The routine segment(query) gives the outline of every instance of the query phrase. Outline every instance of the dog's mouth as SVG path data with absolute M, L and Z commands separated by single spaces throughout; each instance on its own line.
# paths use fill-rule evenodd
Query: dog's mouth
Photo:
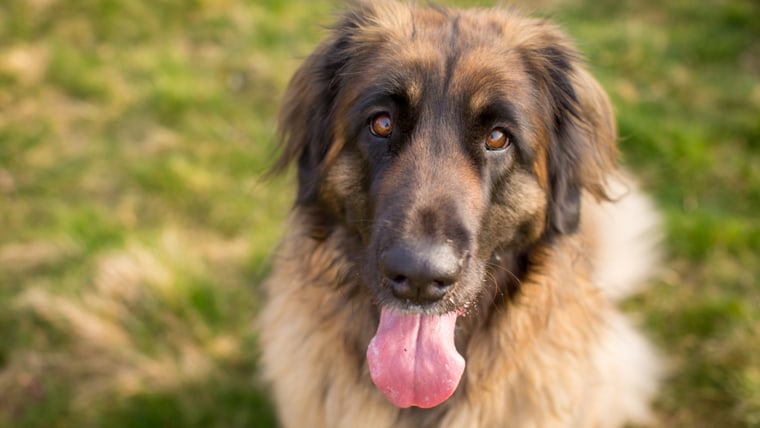
M 420 291 L 410 294 L 408 285 L 399 284 L 399 278 L 391 275 L 382 281 L 385 298 L 380 301 L 380 318 L 377 330 L 368 347 L 366 355 L 371 377 L 377 388 L 396 406 L 402 408 L 412 407 L 430 408 L 445 402 L 456 390 L 464 371 L 465 361 L 455 347 L 455 328 L 458 317 L 466 314 L 472 297 L 466 293 L 464 283 L 470 283 L 465 278 L 477 275 L 478 270 L 468 255 L 463 263 L 454 283 L 448 284 L 440 295 L 441 284 L 430 285 L 434 290 Z M 410 277 L 405 282 L 413 282 Z
M 379 326 L 367 349 L 367 359 L 372 379 L 375 384 L 394 405 L 403 408 L 413 406 L 428 408 L 436 406 L 450 397 L 457 387 L 464 370 L 465 360 L 457 351 L 454 344 L 454 331 L 458 312 L 451 312 L 441 315 L 427 315 L 419 313 L 405 313 L 395 309 L 382 307 Z
M 379 324 L 367 350 L 366 356 L 372 381 L 391 403 L 400 408 L 416 407 L 431 408 L 441 404 L 454 394 L 464 373 L 465 360 L 455 347 L 455 331 L 458 317 L 465 315 L 471 305 L 479 296 L 484 275 L 484 262 L 479 258 L 476 236 L 477 224 L 470 224 L 460 220 L 458 205 L 440 203 L 448 209 L 444 213 L 431 209 L 416 209 L 408 212 L 427 214 L 418 219 L 401 208 L 380 214 L 368 246 L 365 275 L 366 282 L 380 310 Z M 394 217 L 399 211 L 407 213 L 401 220 Z M 476 213 L 465 218 L 479 218 Z

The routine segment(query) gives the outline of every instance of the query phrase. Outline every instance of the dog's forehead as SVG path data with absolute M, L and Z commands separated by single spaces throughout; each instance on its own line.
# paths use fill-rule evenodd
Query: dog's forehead
M 519 34 L 523 34 L 538 22 L 521 14 L 514 9 L 500 9 L 496 8 L 484 9 L 450 9 L 432 6 L 422 6 L 391 2 L 371 2 L 371 6 L 363 11 L 366 15 L 360 27 L 370 30 L 380 30 L 384 38 L 389 36 L 403 41 L 428 39 L 440 44 L 447 40 L 451 41 L 461 37 L 472 41 L 480 38 L 491 39 L 504 36 L 518 43 L 521 38 Z
M 407 6 L 392 3 L 379 7 L 369 25 L 361 27 L 355 37 L 364 47 L 363 51 L 372 57 L 372 61 L 362 61 L 367 69 L 359 73 L 370 79 L 380 81 L 392 81 L 402 87 L 411 100 L 421 100 L 424 91 L 434 89 L 429 86 L 445 85 L 445 92 L 466 102 L 471 110 L 477 110 L 489 102 L 495 91 L 512 94 L 523 91 L 526 76 L 519 52 L 531 27 L 523 17 L 518 18 L 506 11 L 460 10 Z

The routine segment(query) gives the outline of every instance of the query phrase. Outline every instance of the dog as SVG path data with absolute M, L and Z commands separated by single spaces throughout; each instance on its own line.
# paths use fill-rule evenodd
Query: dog
M 272 261 L 272 271 L 262 286 L 265 299 L 259 315 L 261 374 L 270 385 L 281 424 L 287 427 L 604 427 L 652 423 L 651 405 L 663 372 L 656 350 L 615 306 L 655 270 L 658 216 L 652 204 L 617 165 L 615 118 L 606 94 L 588 72 L 569 38 L 550 22 L 505 9 L 450 9 L 380 0 L 354 3 L 291 78 L 280 113 L 281 155 L 272 169 L 279 173 L 297 164 L 297 192 L 286 233 Z

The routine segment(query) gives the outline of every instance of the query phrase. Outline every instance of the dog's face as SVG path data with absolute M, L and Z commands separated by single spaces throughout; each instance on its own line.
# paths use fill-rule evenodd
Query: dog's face
M 360 241 L 362 272 L 367 291 L 383 310 L 429 315 L 465 312 L 487 286 L 495 286 L 496 271 L 509 268 L 500 258 L 524 253 L 536 243 L 574 232 L 579 224 L 581 191 L 603 198 L 605 177 L 615 166 L 614 126 L 606 95 L 580 66 L 572 46 L 556 28 L 542 21 L 494 10 L 457 11 L 373 2 L 356 5 L 298 70 L 287 92 L 280 122 L 286 143 L 279 167 L 298 159 L 299 191 L 297 204 L 319 211 L 326 223 L 345 228 Z
M 488 264 L 498 250 L 521 251 L 543 237 L 574 232 L 578 224 L 581 189 L 603 196 L 604 177 L 614 164 L 614 127 L 605 95 L 577 63 L 576 54 L 564 36 L 548 23 L 494 10 L 458 12 L 381 3 L 378 7 L 365 3 L 346 15 L 329 39 L 322 43 L 293 77 L 283 108 L 281 126 L 288 142 L 280 164 L 299 158 L 299 204 L 316 206 L 360 237 L 365 248 L 365 281 L 378 303 L 436 314 L 459 310 L 478 295 Z

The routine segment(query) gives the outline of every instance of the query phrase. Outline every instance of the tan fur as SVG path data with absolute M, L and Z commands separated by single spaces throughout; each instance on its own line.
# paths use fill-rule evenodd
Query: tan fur
M 650 405 L 661 373 L 655 351 L 614 305 L 615 300 L 630 294 L 653 270 L 658 218 L 650 203 L 627 178 L 622 182 L 614 167 L 616 133 L 611 108 L 604 92 L 589 74 L 578 67 L 571 79 L 585 117 L 584 141 L 592 142 L 577 178 L 584 188 L 579 230 L 541 241 L 545 221 L 527 220 L 550 210 L 549 131 L 543 115 L 551 106 L 532 106 L 536 160 L 529 169 L 516 169 L 508 178 L 509 203 L 497 210 L 488 208 L 481 190 L 480 177 L 468 170 L 459 173 L 470 192 L 460 196 L 467 211 L 500 217 L 494 224 L 527 224 L 520 232 L 533 243 L 529 251 L 529 268 L 519 280 L 519 294 L 497 305 L 497 294 L 481 296 L 480 305 L 457 321 L 457 347 L 466 360 L 465 374 L 453 396 L 433 409 L 397 409 L 372 384 L 364 354 L 378 324 L 379 310 L 363 284 L 355 255 L 367 244 L 370 224 L 352 221 L 357 216 L 369 218 L 370 196 L 360 184 L 361 161 L 346 149 L 344 114 L 351 109 L 363 80 L 358 77 L 349 83 L 336 103 L 334 123 L 326 124 L 336 132 L 321 168 L 318 190 L 319 207 L 346 224 L 322 225 L 312 209 L 297 204 L 265 285 L 266 303 L 259 317 L 262 372 L 271 389 L 283 427 L 617 427 L 627 423 L 651 423 Z M 379 41 L 393 45 L 406 43 L 416 25 L 443 19 L 442 15 L 393 2 L 365 2 L 355 7 L 372 9 L 372 19 L 355 35 L 357 46 L 370 46 Z M 504 38 L 517 47 L 551 45 L 572 52 L 570 44 L 554 26 L 504 11 L 476 10 L 462 14 L 461 32 L 477 32 L 481 25 L 504 28 Z M 328 38 L 296 75 L 287 94 L 282 112 L 284 120 L 298 118 L 303 101 L 320 102 L 309 76 L 335 40 Z M 452 80 L 452 87 L 466 87 L 474 76 L 483 76 L 480 64 L 487 69 L 490 51 L 473 51 Z M 414 55 L 397 59 L 400 67 L 415 63 L 433 67 L 440 62 L 438 46 L 428 46 L 425 38 L 415 38 Z M 278 168 L 283 168 L 305 149 L 297 144 L 314 130 L 294 128 L 283 131 L 288 142 Z M 512 96 L 525 109 L 533 100 L 518 80 L 525 70 L 513 70 Z M 391 170 L 378 193 L 404 185 L 406 176 Z M 455 153 L 444 171 L 452 171 L 467 160 Z M 504 233 L 484 220 L 480 230 L 483 235 Z M 475 93 L 468 102 L 476 107 L 486 102 L 488 94 Z M 422 82 L 411 82 L 408 89 L 412 97 L 422 96 Z M 428 161 L 436 155 L 430 152 L 420 162 Z M 317 224 L 329 231 L 317 234 Z
M 497 315 L 489 328 L 477 331 L 469 342 L 465 383 L 435 414 L 431 425 L 445 427 L 488 427 L 503 426 L 526 427 L 616 427 L 627 421 L 643 424 L 652 421 L 647 404 L 654 394 L 661 370 L 652 349 L 590 280 L 593 261 L 589 257 L 589 236 L 582 235 L 566 240 L 555 249 L 547 249 L 540 255 L 546 267 L 527 278 L 518 304 Z M 264 284 L 270 299 L 260 318 L 264 373 L 275 384 L 274 393 L 284 427 L 425 427 L 424 413 L 404 418 L 403 412 L 389 404 L 370 382 L 365 362 L 356 360 L 356 347 L 368 343 L 375 326 L 370 305 L 337 305 L 330 299 L 344 300 L 334 288 L 334 278 L 350 276 L 335 247 L 344 237 L 337 234 L 321 244 L 304 240 L 299 213 L 295 212 L 271 277 Z M 648 201 L 639 194 L 632 194 L 634 208 L 651 215 Z M 604 208 L 587 201 L 595 215 L 610 216 L 615 211 L 608 206 Z M 626 248 L 597 248 L 592 254 L 626 252 Z M 640 228 L 637 219 L 629 218 L 617 228 Z M 637 270 L 631 279 L 639 280 L 644 273 Z M 619 265 L 620 270 L 631 271 L 629 266 Z M 583 228 L 594 229 L 594 224 L 585 224 Z M 580 262 L 586 269 L 577 270 Z M 605 266 L 608 272 L 616 266 Z M 630 260 L 618 260 L 629 265 Z

